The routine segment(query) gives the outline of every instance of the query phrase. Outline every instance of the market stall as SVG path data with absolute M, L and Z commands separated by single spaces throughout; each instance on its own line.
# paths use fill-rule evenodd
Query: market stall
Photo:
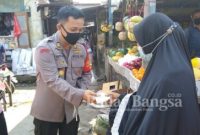
M 110 70 L 110 77 L 113 73 L 113 70 L 117 73 L 126 78 L 129 82 L 130 86 L 129 86 L 132 90 L 136 91 L 138 89 L 140 82 L 141 81 L 137 79 L 129 69 L 123 66 L 121 66 L 117 63 L 112 60 L 112 59 L 108 57 L 108 60 L 111 67 L 109 67 L 113 69 Z
M 130 88 L 133 93 L 137 91 L 143 76 L 145 73 L 145 69 L 148 64 L 148 59 L 141 59 L 141 53 L 139 53 L 139 48 L 137 47 L 137 43 L 134 36 L 133 31 L 135 25 L 141 22 L 143 15 L 144 1 L 132 1 L 126 0 L 128 1 L 123 1 L 120 5 L 118 10 L 113 13 L 113 25 L 111 26 L 107 24 L 103 24 L 101 28 L 102 33 L 109 33 L 109 32 L 113 33 L 112 45 L 106 48 L 105 56 L 106 58 L 105 65 L 107 81 L 109 82 L 118 80 L 128 82 L 127 85 L 123 82 L 124 88 Z M 190 7 L 198 7 L 198 5 L 194 5 L 196 1 L 194 0 L 185 2 L 178 0 L 175 1 L 171 0 L 167 1 L 163 0 L 157 0 L 157 2 L 155 1 L 158 7 L 155 11 L 162 11 L 171 17 L 175 21 L 179 22 L 185 28 L 190 22 L 190 17 L 189 19 L 190 14 L 193 9 Z M 200 58 L 195 58 L 191 60 L 193 68 L 196 81 L 197 95 L 198 102 L 200 103 Z M 105 115 L 101 115 L 94 119 L 91 123 L 94 131 L 101 133 L 98 129 L 103 129 L 100 131 L 105 131 L 103 130 L 107 123 L 107 117 L 108 113 Z M 178 12 L 175 12 L 177 6 L 182 6 L 178 10 Z
M 2 13 L 0 14 L 1 22 L 1 26 L 0 26 L 2 31 L 0 33 L 0 46 L 2 46 L 5 50 L 6 60 L 6 64 L 10 70 L 11 68 L 14 73 L 16 74 L 14 75 L 20 75 L 33 74 L 35 73 L 34 62 L 32 59 L 34 49 L 30 48 L 29 36 L 28 27 L 28 21 L 27 14 L 25 13 Z
M 33 74 L 35 73 L 34 62 L 33 60 L 32 62 L 32 51 L 30 43 L 29 25 L 28 20 L 28 11 L 25 10 L 24 0 L 8 1 L 4 0 L 0 2 L 1 7 L 0 12 L 0 30 L 1 28 L 0 35 L 0 46 L 4 48 L 5 50 L 6 59 L 6 64 L 10 70 L 11 69 L 14 73 L 16 75 L 22 75 Z
M 144 4 L 142 1 L 135 2 L 131 1 L 122 1 L 121 6 L 115 13 L 114 17 L 113 30 L 113 44 L 111 48 L 107 48 L 106 56 L 107 60 L 105 63 L 107 80 L 109 81 L 120 80 L 124 80 L 129 83 L 125 87 L 131 88 L 134 92 L 138 89 L 140 82 L 145 72 L 145 69 L 148 63 L 145 62 L 149 60 L 143 59 L 140 61 L 141 57 L 137 45 L 133 32 L 134 26 L 142 21 L 143 12 L 142 12 Z M 161 1 L 157 1 L 158 6 L 157 9 L 159 11 L 164 11 L 165 13 L 167 7 L 173 8 L 178 5 L 182 5 L 183 9 L 187 9 L 187 16 L 192 11 L 189 5 L 193 5 L 195 0 L 184 4 L 179 1 L 173 1 L 175 2 L 170 1 L 168 2 L 160 0 Z M 189 22 L 188 17 L 185 15 L 180 16 L 180 12 L 176 13 L 179 15 L 176 15 L 166 12 L 172 18 L 175 18 L 175 21 L 177 21 L 184 26 Z M 199 59 L 192 60 L 193 64 L 194 72 L 198 89 L 200 89 L 199 84 L 200 67 L 195 63 L 199 63 Z M 109 30 L 107 27 L 107 31 L 104 29 L 102 29 L 102 32 L 108 32 Z M 116 73 L 119 77 L 115 77 Z M 199 91 L 198 93 L 198 97 L 200 97 Z M 161 8 L 164 6 L 165 8 Z
M 123 50 L 129 51 L 128 49 L 132 48 L 133 46 L 137 46 L 133 32 L 134 25 L 135 25 L 141 21 L 143 16 L 147 15 L 156 11 L 165 13 L 171 18 L 175 21 L 176 21 L 184 27 L 188 26 L 190 22 L 190 14 L 193 10 L 198 8 L 197 0 L 188 1 L 184 0 L 184 2 L 179 0 L 174 0 L 176 1 L 171 0 L 167 1 L 163 0 L 155 0 L 151 1 L 145 0 L 135 0 L 137 1 L 129 0 L 122 0 L 119 5 L 119 8 L 114 11 L 113 14 L 113 26 L 106 25 L 102 25 L 101 29 L 102 33 L 109 33 L 109 32 L 113 33 L 112 42 L 112 46 L 107 47 L 105 53 L 106 58 L 107 58 L 105 64 L 105 70 L 106 76 L 108 81 L 117 80 L 121 78 L 114 78 L 110 76 L 114 76 L 115 72 L 119 74 L 119 72 L 115 70 L 117 66 L 112 64 L 111 59 L 117 62 L 120 58 L 125 56 L 127 54 L 119 54 L 121 48 Z M 115 50 L 117 54 L 113 55 L 115 56 L 114 58 L 112 53 L 110 56 L 111 60 L 107 56 L 109 55 L 110 50 Z M 126 79 L 130 82 L 128 77 L 122 73 L 121 75 L 125 76 Z M 176 11 L 177 7 L 182 7 L 177 10 Z M 155 10 L 151 9 L 155 7 Z M 124 71 L 120 70 L 120 73 Z M 109 68 L 112 67 L 114 68 Z

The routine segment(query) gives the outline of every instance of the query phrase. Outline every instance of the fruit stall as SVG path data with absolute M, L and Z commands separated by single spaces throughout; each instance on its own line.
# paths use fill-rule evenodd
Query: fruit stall
M 131 88 L 134 91 L 136 91 L 144 75 L 146 66 L 147 66 L 146 60 L 142 60 L 138 52 L 137 43 L 134 36 L 133 32 L 134 26 L 141 22 L 145 13 L 145 0 L 132 1 L 130 0 L 123 0 L 120 5 L 118 10 L 113 12 L 113 26 L 107 25 L 107 29 L 102 29 L 104 33 L 111 31 L 113 32 L 113 44 L 111 48 L 107 48 L 106 55 L 106 60 L 105 64 L 106 70 L 106 76 L 108 81 L 121 80 L 125 84 L 123 87 Z M 180 23 L 183 28 L 185 28 L 189 25 L 191 20 L 190 15 L 192 11 L 199 8 L 199 5 L 195 4 L 198 0 L 193 0 L 189 1 L 185 0 L 171 0 L 167 1 L 163 0 L 156 0 L 156 12 L 162 12 L 166 14 L 175 21 Z M 200 90 L 200 73 L 199 58 L 194 58 L 196 59 L 191 60 L 192 62 L 197 88 Z M 200 97 L 200 91 L 198 92 L 198 97 Z M 177 9 L 178 7 L 183 7 Z M 173 12 L 175 10 L 178 12 Z
M 135 43 L 135 38 L 133 32 L 134 26 L 142 21 L 142 17 L 138 16 L 134 16 L 130 18 L 129 18 L 127 24 L 126 22 L 121 23 L 120 27 L 125 27 L 126 31 L 123 32 L 126 33 L 122 36 L 126 36 L 127 33 L 131 34 L 131 36 L 127 36 L 129 40 L 133 41 L 133 46 L 127 48 L 109 49 L 107 53 L 109 68 L 110 73 L 108 78 L 110 82 L 112 79 L 113 72 L 119 74 L 125 78 L 130 83 L 129 88 L 131 88 L 134 92 L 138 89 L 140 82 L 141 81 L 143 77 L 145 72 L 145 68 L 147 64 L 144 59 L 141 58 L 138 48 L 136 41 Z M 198 89 L 197 93 L 199 98 L 200 98 L 200 58 L 193 58 L 191 61 L 193 69 L 196 82 L 197 89 Z M 115 26 L 116 30 L 121 32 L 122 28 L 116 27 L 120 24 L 119 23 L 118 21 Z M 121 40 L 125 40 L 125 37 L 121 38 L 120 32 L 119 33 L 119 39 Z M 122 25 L 121 24 L 123 24 L 124 23 L 124 25 Z
M 139 0 L 137 4 L 132 1 L 132 3 L 123 3 L 122 1 L 121 7 L 117 11 L 113 13 L 113 25 L 106 23 L 102 23 L 100 28 L 102 33 L 108 34 L 110 31 L 112 34 L 112 46 L 106 46 L 105 57 L 105 69 L 106 77 L 108 82 L 119 80 L 122 82 L 123 88 L 127 88 L 131 90 L 131 92 L 135 92 L 138 88 L 143 77 L 145 73 L 145 70 L 148 64 L 148 60 L 142 59 L 141 54 L 138 47 L 134 34 L 133 35 L 134 26 L 141 22 L 143 19 L 144 3 Z M 108 126 L 108 120 L 107 115 L 101 115 L 91 121 L 92 129 L 96 134 L 100 135 L 104 135 Z M 195 58 L 191 60 L 193 68 L 196 82 L 198 100 L 200 104 L 200 58 Z M 162 11 L 163 4 L 168 4 L 161 0 L 157 0 L 158 7 L 157 11 Z M 171 17 L 173 14 L 167 14 Z M 186 19 L 187 22 L 190 21 Z M 169 1 L 172 2 L 172 0 Z
M 112 48 L 108 49 L 107 54 L 107 60 L 109 71 L 108 80 L 110 81 L 114 79 L 113 77 L 112 79 L 113 74 L 117 73 L 118 74 L 124 78 L 129 82 L 129 86 L 126 87 L 128 87 L 135 91 L 138 87 L 142 79 L 145 72 L 144 64 L 143 60 L 140 56 L 135 38 L 133 31 L 134 26 L 142 21 L 143 18 L 140 16 L 133 16 L 131 17 L 124 17 L 123 22 L 116 22 L 115 26 L 115 30 L 118 31 L 118 36 L 119 40 L 122 44 L 122 47 L 116 48 Z M 128 41 L 128 47 L 123 46 L 126 41 L 127 39 Z
M 103 24 L 101 28 L 102 32 L 107 33 L 105 32 L 113 31 L 113 43 L 112 47 L 108 48 L 106 52 L 107 61 L 105 62 L 106 72 L 106 76 L 108 81 L 119 80 L 123 78 L 124 83 L 125 82 L 128 81 L 128 85 L 125 86 L 130 88 L 136 90 L 144 74 L 146 65 L 145 61 L 141 59 L 138 52 L 137 43 L 134 36 L 133 32 L 134 26 L 141 22 L 145 13 L 144 12 L 145 4 L 144 0 L 133 1 L 129 0 L 123 0 L 117 10 L 113 12 L 113 26 Z M 180 0 L 173 1 L 173 0 L 166 1 L 162 0 L 156 0 L 156 11 L 160 11 L 166 13 L 169 17 L 178 22 L 184 27 L 189 24 L 190 20 L 189 15 L 195 9 L 187 8 L 191 5 L 196 8 L 198 7 L 194 5 L 197 0 L 188 1 L 184 0 L 185 4 L 180 2 Z M 183 8 L 176 14 L 169 12 L 171 9 L 175 9 L 178 5 Z M 199 80 L 197 77 L 199 73 L 198 68 L 194 68 L 194 73 L 197 80 Z M 119 75 L 119 77 L 115 77 L 115 74 Z M 184 15 L 182 12 L 180 11 L 184 11 Z M 125 77 L 125 81 L 124 80 Z

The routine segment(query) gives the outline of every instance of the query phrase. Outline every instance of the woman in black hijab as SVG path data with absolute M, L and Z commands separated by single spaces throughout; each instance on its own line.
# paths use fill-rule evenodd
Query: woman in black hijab
M 134 33 L 137 41 L 146 55 L 152 53 L 152 57 L 146 70 L 144 77 L 136 94 L 130 97 L 125 113 L 123 115 L 119 129 L 118 128 L 119 135 L 200 135 L 200 112 L 198 105 L 195 81 L 187 47 L 183 29 L 179 25 L 174 23 L 170 18 L 163 14 L 159 13 L 155 13 L 147 17 L 139 24 L 134 27 Z

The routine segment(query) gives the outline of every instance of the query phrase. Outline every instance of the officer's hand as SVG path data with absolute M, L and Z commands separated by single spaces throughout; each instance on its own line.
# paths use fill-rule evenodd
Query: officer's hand
M 83 99 L 84 100 L 88 103 L 96 103 L 96 98 L 95 100 L 96 94 L 97 93 L 95 93 L 90 90 L 87 90 L 84 92 Z

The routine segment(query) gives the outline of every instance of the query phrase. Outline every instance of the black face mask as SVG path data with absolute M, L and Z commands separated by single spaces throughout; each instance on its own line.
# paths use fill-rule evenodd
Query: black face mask
M 200 25 L 200 18 L 195 18 L 197 19 L 193 19 L 194 24 L 196 25 Z
M 81 35 L 81 33 L 71 33 L 67 32 L 65 28 L 62 26 L 62 27 L 67 34 L 67 36 L 64 36 L 62 33 L 61 31 L 61 33 L 63 37 L 69 44 L 74 45 L 75 45 L 78 40 L 80 39 Z

